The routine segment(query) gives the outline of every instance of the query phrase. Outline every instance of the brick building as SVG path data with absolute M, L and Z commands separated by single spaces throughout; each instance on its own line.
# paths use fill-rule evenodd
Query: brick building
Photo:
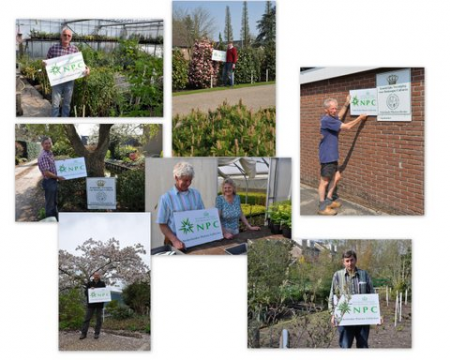
M 369 117 L 367 121 L 362 123 L 349 131 L 341 131 L 339 138 L 340 159 L 339 164 L 342 168 L 343 180 L 338 184 L 340 197 L 370 208 L 397 215 L 424 215 L 424 143 L 425 83 L 424 68 L 411 68 L 411 121 L 378 121 L 376 116 Z M 300 120 L 301 128 L 301 183 L 317 188 L 320 177 L 320 168 L 318 150 L 320 139 L 320 119 L 324 113 L 323 103 L 326 98 L 336 98 L 339 103 L 338 109 L 343 105 L 350 90 L 376 88 L 376 75 L 398 69 L 386 68 L 303 68 L 301 72 Z M 357 118 L 349 113 L 345 116 L 345 122 Z

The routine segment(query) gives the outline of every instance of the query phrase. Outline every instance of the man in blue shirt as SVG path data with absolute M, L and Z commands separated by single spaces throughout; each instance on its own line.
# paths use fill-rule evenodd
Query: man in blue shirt
M 321 177 L 318 190 L 319 196 L 319 215 L 337 215 L 335 208 L 342 206 L 340 202 L 332 199 L 333 193 L 337 184 L 342 178 L 340 171 L 338 170 L 339 152 L 339 134 L 341 130 L 349 130 L 361 122 L 367 119 L 367 114 L 362 114 L 355 119 L 347 123 L 342 123 L 348 109 L 350 102 L 350 95 L 348 95 L 344 106 L 338 111 L 338 104 L 337 99 L 329 98 L 324 101 L 324 105 L 325 115 L 322 117 L 320 130 L 322 137 L 319 146 L 319 155 L 321 166 Z

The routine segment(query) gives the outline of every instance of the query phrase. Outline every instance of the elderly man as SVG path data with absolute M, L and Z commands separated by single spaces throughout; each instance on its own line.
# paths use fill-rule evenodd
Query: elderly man
M 56 85 L 52 87 L 52 117 L 58 117 L 61 98 L 63 99 L 61 117 L 69 117 L 70 113 L 70 108 L 74 85 L 74 80 Z M 58 57 L 79 52 L 79 49 L 75 46 L 70 44 L 72 37 L 72 31 L 68 28 L 64 28 L 61 33 L 61 42 L 50 47 L 47 54 L 47 59 Z M 90 71 L 89 67 L 86 67 L 86 76 L 89 75 Z M 44 66 L 47 64 L 43 61 Z
M 321 166 L 321 176 L 318 190 L 319 198 L 319 215 L 336 215 L 337 213 L 335 209 L 340 207 L 341 203 L 337 199 L 333 199 L 333 194 L 338 183 L 341 179 L 341 174 L 338 169 L 339 151 L 339 134 L 341 130 L 349 130 L 361 122 L 367 119 L 367 115 L 363 114 L 359 116 L 355 119 L 346 123 L 342 123 L 348 109 L 350 102 L 350 96 L 348 95 L 344 106 L 338 111 L 338 104 L 337 99 L 329 98 L 324 101 L 325 114 L 321 119 L 320 131 L 322 136 L 319 146 L 319 155 Z
M 161 231 L 165 237 L 165 244 L 170 244 L 179 250 L 184 249 L 184 244 L 178 238 L 176 234 L 176 228 L 173 214 L 176 212 L 205 209 L 200 193 L 196 189 L 190 188 L 190 186 L 194 177 L 194 169 L 192 165 L 186 162 L 178 162 L 173 169 L 173 175 L 175 183 L 173 188 L 161 196 L 158 207 L 158 212 L 156 221 L 159 225 Z
M 38 158 L 38 166 L 44 178 L 42 184 L 44 190 L 45 200 L 45 211 L 46 217 L 54 216 L 58 221 L 57 194 L 58 196 L 58 181 L 66 180 L 62 177 L 57 175 L 56 167 L 54 157 L 52 151 L 52 141 L 50 137 L 43 137 L 41 141 L 42 150 Z
M 235 68 L 238 58 L 237 49 L 233 46 L 233 42 L 229 40 L 226 53 L 226 61 L 224 64 L 222 77 L 223 85 L 226 86 L 228 85 L 228 79 L 232 87 L 234 84 L 234 72 Z
M 92 317 L 96 312 L 96 321 L 94 337 L 96 339 L 100 338 L 99 337 L 102 324 L 102 312 L 104 304 L 103 302 L 97 303 L 89 303 L 88 290 L 98 288 L 105 288 L 106 284 L 101 279 L 101 273 L 97 271 L 93 275 L 93 280 L 88 282 L 85 286 L 85 293 L 87 301 L 87 309 L 85 317 L 81 331 L 80 340 L 86 339 L 89 326 Z
M 357 259 L 356 251 L 349 250 L 343 253 L 342 257 L 344 269 L 338 271 L 334 274 L 329 297 L 329 309 L 332 315 L 331 320 L 333 326 L 337 326 L 336 320 L 334 314 L 335 306 L 338 298 L 345 294 L 367 294 L 374 293 L 374 290 L 371 279 L 367 272 L 356 267 Z M 357 348 L 368 348 L 368 342 L 370 325 L 360 325 L 358 326 L 338 326 L 339 336 L 339 344 L 341 348 L 351 348 L 355 337 Z

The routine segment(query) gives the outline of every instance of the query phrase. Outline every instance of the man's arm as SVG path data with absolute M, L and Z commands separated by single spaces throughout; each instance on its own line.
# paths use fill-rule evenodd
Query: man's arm
M 334 289 L 336 273 L 335 275 L 334 273 L 331 285 L 329 297 L 328 302 L 328 308 L 331 315 L 331 323 L 334 327 L 335 325 L 334 306 L 334 294 L 335 296 Z
M 342 123 L 340 129 L 343 130 L 349 130 L 351 129 L 362 121 L 364 121 L 367 119 L 367 115 L 365 114 L 361 114 L 363 115 L 360 115 L 355 119 L 346 123 Z
M 58 176 L 52 172 L 51 172 L 47 170 L 44 171 L 44 176 L 48 178 L 52 178 L 58 180 L 65 180 L 65 178 L 60 176 Z
M 351 98 L 350 95 L 347 95 L 346 101 L 344 105 L 340 110 L 338 114 L 338 116 L 339 120 L 343 121 L 344 118 L 349 107 L 350 102 Z
M 165 237 L 165 238 L 169 239 L 172 244 L 175 248 L 180 250 L 185 248 L 183 247 L 185 247 L 183 242 L 180 241 L 167 224 L 164 224 L 160 223 L 159 226 L 161 231 Z

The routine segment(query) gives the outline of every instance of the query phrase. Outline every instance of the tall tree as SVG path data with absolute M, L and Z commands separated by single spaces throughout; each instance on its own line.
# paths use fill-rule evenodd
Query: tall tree
M 266 8 L 265 12 L 262 17 L 257 23 L 257 28 L 259 33 L 255 41 L 258 45 L 263 46 L 267 46 L 275 43 L 276 37 L 276 7 L 271 5 L 271 1 L 267 1 Z
M 250 33 L 249 22 L 247 5 L 247 1 L 244 1 L 243 4 L 242 18 L 241 29 L 241 34 L 240 32 L 242 44 L 244 48 L 249 46 L 250 44 Z
M 225 39 L 227 43 L 231 41 L 233 41 L 233 32 L 231 22 L 231 18 L 229 6 L 226 6 L 226 10 L 225 25 L 224 33 Z

